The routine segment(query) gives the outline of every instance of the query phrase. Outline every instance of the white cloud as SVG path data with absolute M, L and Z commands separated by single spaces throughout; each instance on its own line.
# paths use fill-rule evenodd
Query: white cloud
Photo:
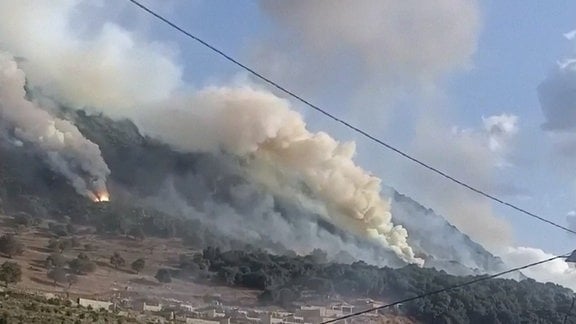
M 518 117 L 514 115 L 502 113 L 504 114 L 491 116 L 486 118 L 482 117 L 485 132 L 488 134 L 489 147 L 492 151 L 497 152 L 505 150 L 508 143 L 519 131 L 518 122 Z
M 572 289 L 576 291 L 576 268 L 566 262 L 562 259 L 557 259 L 547 263 L 526 269 L 521 271 L 523 274 L 538 281 L 545 282 L 553 282 Z M 518 267 L 550 258 L 555 256 L 540 249 L 529 247 L 507 247 L 501 251 L 499 255 L 508 267 Z
M 542 111 L 546 120 L 542 127 L 546 130 L 553 131 L 573 131 L 576 127 L 576 51 L 571 56 L 559 61 L 556 67 L 552 70 L 548 76 L 538 87 L 538 94 Z M 575 38 L 575 31 L 565 34 L 565 37 L 576 44 Z
M 573 40 L 576 39 L 576 29 L 574 30 L 573 30 L 564 34 L 563 36 L 567 39 L 569 40 Z

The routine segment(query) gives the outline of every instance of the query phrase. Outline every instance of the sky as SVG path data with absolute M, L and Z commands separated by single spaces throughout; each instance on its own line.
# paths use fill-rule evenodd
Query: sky
M 576 27 L 576 2 L 568 1 L 439 0 L 431 3 L 418 0 L 369 0 L 301 1 L 141 0 L 147 6 L 225 52 L 319 106 L 417 158 L 469 184 L 558 223 L 576 229 L 576 103 L 576 40 L 572 32 Z M 125 1 L 54 0 L 39 6 L 32 2 L 0 2 L 7 14 L 13 6 L 23 10 L 0 21 L 1 46 L 29 58 L 28 79 L 56 97 L 61 96 L 74 106 L 79 100 L 117 118 L 135 113 L 133 109 L 167 97 L 176 92 L 199 92 L 207 86 L 253 85 L 266 89 L 262 82 Z M 383 180 L 382 184 L 398 190 L 439 213 L 466 234 L 512 264 L 547 254 L 566 253 L 575 247 L 576 237 L 477 195 L 393 153 L 273 89 L 267 90 L 290 101 L 291 107 L 301 113 L 312 132 L 322 131 L 341 141 L 356 141 L 356 162 Z M 55 19 L 49 27 L 37 23 L 36 15 Z M 72 82 L 76 76 L 66 71 L 73 71 L 90 82 Z M 562 274 L 568 271 L 559 265 L 556 270 Z M 33 42 L 21 42 L 27 37 L 35 37 Z M 29 20 L 11 20 L 20 16 Z
M 347 119 L 390 143 L 471 184 L 563 225 L 568 225 L 567 216 L 576 206 L 576 174 L 571 167 L 573 160 L 559 153 L 554 134 L 541 128 L 545 118 L 538 99 L 537 86 L 557 67 L 557 62 L 572 55 L 573 45 L 562 35 L 576 28 L 576 4 L 572 1 L 484 1 L 477 3 L 471 14 L 457 5 L 460 1 L 445 1 L 446 6 L 457 4 L 450 14 L 464 17 L 455 23 L 465 24 L 475 16 L 477 26 L 463 26 L 472 30 L 466 39 L 454 44 L 443 39 L 456 35 L 426 34 L 429 43 L 445 46 L 438 53 L 447 57 L 440 72 L 428 71 L 426 64 L 436 64 L 433 58 L 412 69 L 404 66 L 392 72 L 381 66 L 386 64 L 386 50 L 373 66 L 364 66 L 362 60 L 373 59 L 360 52 L 346 53 L 345 45 L 365 46 L 351 41 L 339 47 L 317 43 L 318 51 L 295 34 L 304 33 L 287 20 L 298 20 L 307 9 L 311 16 L 316 8 L 287 9 L 273 3 L 216 1 L 149 1 L 144 2 L 195 34 L 275 79 L 331 112 Z M 312 129 L 325 131 L 342 140 L 356 140 L 358 148 L 357 160 L 365 167 L 381 177 L 383 182 L 410 196 L 442 214 L 462 229 L 469 218 L 473 227 L 499 219 L 503 224 L 477 240 L 499 240 L 498 235 L 513 245 L 536 247 L 551 253 L 563 253 L 572 249 L 576 241 L 569 234 L 505 207 L 501 207 L 441 179 L 293 101 Z M 178 59 L 184 67 L 184 79 L 199 87 L 213 83 L 250 79 L 244 72 L 190 40 L 123 4 L 117 20 L 126 25 L 127 17 L 139 17 L 131 20 L 132 27 L 147 30 L 147 37 L 170 44 L 178 51 Z M 516 117 L 513 135 L 506 139 L 499 152 L 492 152 L 483 119 L 504 114 Z M 309 30 L 316 24 L 331 24 L 330 19 L 321 15 L 302 23 Z M 319 31 L 314 37 L 339 39 Z M 398 56 L 388 64 L 405 65 Z M 429 44 L 413 50 L 436 50 Z M 406 37 L 423 42 L 406 31 Z M 367 13 L 359 9 L 349 15 Z M 433 20 L 434 9 L 424 8 L 430 12 Z M 362 34 L 362 25 L 354 32 Z M 446 213 L 471 214 L 454 216 Z M 390 37 L 403 37 L 401 32 Z M 435 80 L 415 80 L 421 77 Z M 405 81 L 402 74 L 409 74 Z

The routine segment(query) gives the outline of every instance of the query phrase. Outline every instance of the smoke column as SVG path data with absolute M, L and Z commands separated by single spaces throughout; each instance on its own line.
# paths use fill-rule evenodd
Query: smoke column
M 149 134 L 166 142 L 183 151 L 202 151 L 217 152 L 221 150 L 243 157 L 247 167 L 254 179 L 280 194 L 294 196 L 294 187 L 299 180 L 311 194 L 324 202 L 329 210 L 326 216 L 330 221 L 355 233 L 376 240 L 393 251 L 406 262 L 420 263 L 407 243 L 407 231 L 400 226 L 394 226 L 391 221 L 390 203 L 380 197 L 380 179 L 371 175 L 353 162 L 355 147 L 353 143 L 340 143 L 324 132 L 309 133 L 301 116 L 291 108 L 288 102 L 268 92 L 247 87 L 233 88 L 222 87 L 205 89 L 186 99 L 168 103 L 161 109 L 149 109 L 150 115 L 140 119 L 141 128 Z
M 267 92 L 244 87 L 234 88 L 210 88 L 195 93 L 187 99 L 173 99 L 176 93 L 189 87 L 181 78 L 182 68 L 174 63 L 170 52 L 161 44 L 143 41 L 120 26 L 107 21 L 91 31 L 89 37 L 82 37 L 74 31 L 73 17 L 80 4 L 91 5 L 88 1 L 75 0 L 42 2 L 28 0 L 16 1 L 0 0 L 0 45 L 14 55 L 26 57 L 22 67 L 29 82 L 53 99 L 75 108 L 97 110 L 111 117 L 126 117 L 135 121 L 144 133 L 154 136 L 183 151 L 225 151 L 241 158 L 252 177 L 277 193 L 297 199 L 306 192 L 321 200 L 329 211 L 323 216 L 333 223 L 353 233 L 374 239 L 393 251 L 405 261 L 419 263 L 406 240 L 408 234 L 404 228 L 392 225 L 389 203 L 380 197 L 380 180 L 357 166 L 352 159 L 355 149 L 353 143 L 340 143 L 324 133 L 310 133 L 301 117 L 287 102 Z M 39 112 L 42 120 L 28 137 L 45 146 L 45 138 L 50 138 L 49 148 L 52 165 L 70 177 L 80 191 L 85 189 L 85 182 L 74 176 L 73 168 L 62 160 L 81 161 L 81 169 L 102 180 L 108 172 L 96 146 L 83 139 L 74 127 L 66 122 L 52 119 L 48 114 Z M 27 118 L 13 118 L 15 123 L 25 123 Z M 49 130 L 54 130 L 51 137 L 46 137 Z
M 56 118 L 30 101 L 25 98 L 25 75 L 12 56 L 6 53 L 0 52 L 0 121 L 14 129 L 14 135 L 19 139 L 25 142 L 31 143 L 43 151 L 47 161 L 53 170 L 64 175 L 79 193 L 95 200 L 99 199 L 98 195 L 106 193 L 106 177 L 110 172 L 102 157 L 98 146 L 85 138 L 73 124 L 68 121 Z

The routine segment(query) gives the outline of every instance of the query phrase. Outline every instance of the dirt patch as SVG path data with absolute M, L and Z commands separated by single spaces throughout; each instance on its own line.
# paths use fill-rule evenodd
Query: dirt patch
M 176 279 L 167 284 L 160 284 L 154 277 L 158 268 L 172 268 L 182 253 L 188 254 L 198 252 L 183 246 L 179 239 L 167 239 L 149 238 L 138 240 L 127 237 L 101 236 L 94 234 L 92 229 L 80 228 L 80 235 L 76 235 L 82 246 L 64 251 L 61 255 L 69 261 L 83 252 L 97 264 L 96 272 L 86 275 L 78 276 L 78 281 L 68 290 L 71 295 L 99 298 L 124 295 L 173 299 L 194 303 L 202 302 L 206 296 L 215 295 L 225 296 L 223 302 L 247 306 L 256 305 L 259 291 L 207 285 Z M 10 259 L 0 257 L 0 263 L 9 260 L 19 263 L 22 267 L 23 275 L 18 287 L 24 290 L 61 293 L 64 287 L 54 286 L 52 281 L 46 277 L 48 271 L 44 261 L 52 252 L 47 246 L 51 236 L 43 226 L 18 230 L 15 235 L 25 246 L 24 254 Z M 125 266 L 116 270 L 110 263 L 110 256 L 117 251 L 126 261 Z M 144 258 L 147 266 L 137 275 L 130 267 L 131 263 L 138 258 Z M 15 232 L 11 227 L 3 228 L 2 223 L 9 227 L 12 222 L 4 216 L 0 216 L 0 231 L 5 232 Z M 83 248 L 87 244 L 93 246 L 95 250 L 87 250 Z

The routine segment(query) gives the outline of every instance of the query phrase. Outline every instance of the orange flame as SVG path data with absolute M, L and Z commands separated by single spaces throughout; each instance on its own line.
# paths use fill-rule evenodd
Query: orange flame
M 108 192 L 104 191 L 105 192 L 100 192 L 94 193 L 91 195 L 91 199 L 95 202 L 106 202 L 110 201 L 110 196 Z

